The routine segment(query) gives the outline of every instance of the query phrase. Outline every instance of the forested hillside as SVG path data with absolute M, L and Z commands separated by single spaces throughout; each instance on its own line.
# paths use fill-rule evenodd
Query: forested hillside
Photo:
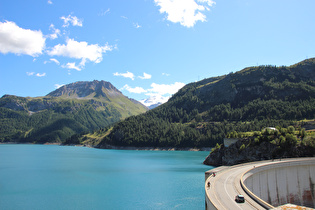
M 98 146 L 103 147 L 110 145 L 126 146 L 150 147 L 213 147 L 217 143 L 221 143 L 226 134 L 234 130 L 241 132 L 260 130 L 264 127 L 273 126 L 287 127 L 294 124 L 298 120 L 315 118 L 315 59 L 313 58 L 288 67 L 265 66 L 251 67 L 226 75 L 207 79 L 186 85 L 166 103 L 144 114 L 130 117 L 125 120 L 114 125 L 111 130 L 103 129 L 104 137 Z
M 0 99 L 0 142 L 34 142 L 38 143 L 55 142 L 62 142 L 69 137 L 75 134 L 84 133 L 102 128 L 110 125 L 129 116 L 142 113 L 148 109 L 139 103 L 124 96 L 122 93 L 109 83 L 104 81 L 94 81 L 92 82 L 76 82 L 62 87 L 44 97 L 29 98 L 6 95 Z
M 313 157 L 315 153 L 315 120 L 304 120 L 295 126 L 290 126 L 286 128 L 281 127 L 273 128 L 266 128 L 261 131 L 238 133 L 234 131 L 228 134 L 226 138 L 233 138 L 238 140 L 227 147 L 227 146 L 217 144 L 212 150 L 208 157 L 205 159 L 204 164 L 214 166 L 229 165 L 233 165 L 250 162 L 265 160 L 288 158 L 305 157 Z M 307 132 L 305 128 L 310 128 Z

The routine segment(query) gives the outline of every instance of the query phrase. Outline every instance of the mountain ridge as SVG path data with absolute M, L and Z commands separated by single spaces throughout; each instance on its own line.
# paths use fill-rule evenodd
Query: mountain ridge
M 311 58 L 290 66 L 282 66 L 278 67 L 270 65 L 251 67 L 226 75 L 206 79 L 186 85 L 170 98 L 168 102 L 144 114 L 129 118 L 114 125 L 110 132 L 105 135 L 99 146 L 104 148 L 108 145 L 121 146 L 152 147 L 173 147 L 182 148 L 193 147 L 197 148 L 206 147 L 213 147 L 217 143 L 221 143 L 226 134 L 234 130 L 245 132 L 249 130 L 260 130 L 264 127 L 280 125 L 286 127 L 298 120 L 315 118 L 315 59 Z
M 100 98 L 104 97 L 108 99 L 107 93 L 108 94 L 112 96 L 118 95 L 122 95 L 122 93 L 115 87 L 109 82 L 103 81 L 104 80 L 99 81 L 95 80 L 91 82 L 80 81 L 66 85 L 65 85 L 50 93 L 45 96 L 49 96 L 54 97 L 75 98 L 83 98 L 87 99 L 96 98 Z
M 91 82 L 78 82 L 65 85 L 50 93 L 45 96 L 39 97 L 22 97 L 11 95 L 5 95 L 0 98 L 0 123 L 2 127 L 0 131 L 0 141 L 10 141 L 15 138 L 15 141 L 28 142 L 61 142 L 70 136 L 82 132 L 86 132 L 104 127 L 132 115 L 143 113 L 148 109 L 138 102 L 125 96 L 109 82 L 95 80 Z

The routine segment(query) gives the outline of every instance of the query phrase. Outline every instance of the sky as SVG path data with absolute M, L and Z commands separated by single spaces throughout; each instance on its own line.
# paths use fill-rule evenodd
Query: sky
M 315 0 L 113 0 L 22 0 L 0 0 L 0 97 L 6 94 L 27 97 L 44 96 L 63 85 L 79 81 L 105 80 L 111 83 L 125 95 L 140 101 L 152 97 L 164 102 L 186 84 L 215 76 L 219 76 L 238 71 L 250 66 L 265 65 L 289 66 L 308 58 L 315 57 Z

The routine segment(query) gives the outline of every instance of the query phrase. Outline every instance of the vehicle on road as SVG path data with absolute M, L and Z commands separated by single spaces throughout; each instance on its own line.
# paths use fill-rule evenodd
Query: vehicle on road
M 245 201 L 245 199 L 243 195 L 236 195 L 235 200 L 237 203 L 244 203 Z

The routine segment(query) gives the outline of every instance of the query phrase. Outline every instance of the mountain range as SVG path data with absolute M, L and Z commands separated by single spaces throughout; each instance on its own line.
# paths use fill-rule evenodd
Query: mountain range
M 258 131 L 265 127 L 287 126 L 296 125 L 297 121 L 315 118 L 315 58 L 311 58 L 291 66 L 263 66 L 249 67 L 237 72 L 210 78 L 188 84 L 181 89 L 165 103 L 147 112 L 147 107 L 136 101 L 128 98 L 108 82 L 101 81 L 85 82 L 78 82 L 63 86 L 43 97 L 29 98 L 5 95 L 0 100 L 0 141 L 35 142 L 39 143 L 52 142 L 60 142 L 68 144 L 87 144 L 101 148 L 110 148 L 114 146 L 125 147 L 137 147 L 208 148 L 222 142 L 227 133 L 234 131 L 242 132 L 253 131 Z M 148 104 L 153 101 L 142 101 Z
M 217 143 L 221 144 L 225 136 L 232 131 L 244 132 L 249 131 L 258 131 L 265 127 L 276 126 L 285 127 L 296 124 L 296 121 L 315 118 L 315 59 L 311 58 L 291 66 L 282 66 L 278 67 L 270 65 L 250 67 L 231 74 L 206 79 L 186 85 L 170 98 L 167 103 L 163 104 L 156 108 L 138 116 L 133 116 L 116 124 L 109 129 L 97 134 L 103 138 L 97 146 L 107 148 L 113 145 L 117 146 L 138 147 L 159 147 L 192 148 L 214 147 Z
M 42 97 L 21 97 L 10 95 L 4 95 L 0 100 L 0 142 L 12 141 L 19 142 L 35 142 L 39 143 L 48 142 L 62 142 L 67 138 L 75 134 L 96 130 L 105 127 L 130 116 L 146 112 L 148 108 L 138 102 L 125 96 L 109 82 L 96 80 L 91 82 L 77 82 L 63 86 L 56 90 Z

